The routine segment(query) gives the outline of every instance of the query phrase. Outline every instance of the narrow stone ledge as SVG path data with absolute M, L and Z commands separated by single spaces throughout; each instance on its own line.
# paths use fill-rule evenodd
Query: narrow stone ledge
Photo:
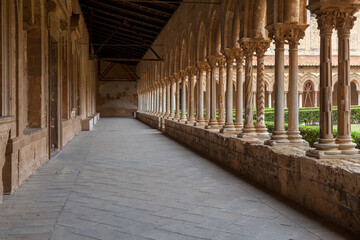
M 287 198 L 296 202 L 337 224 L 342 226 L 355 233 L 360 233 L 360 206 L 359 202 L 360 190 L 360 164 L 359 160 L 325 159 L 316 159 L 305 156 L 306 150 L 292 146 L 264 146 L 262 141 L 247 141 L 230 134 L 222 134 L 165 119 L 165 134 L 216 161 L 263 185 Z M 155 117 L 142 113 L 138 113 L 136 118 L 153 127 L 157 126 Z

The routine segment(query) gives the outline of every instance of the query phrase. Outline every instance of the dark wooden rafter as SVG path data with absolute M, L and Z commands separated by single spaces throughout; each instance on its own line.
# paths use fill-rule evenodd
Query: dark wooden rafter
M 130 62 L 147 61 L 163 61 L 163 59 L 158 59 L 142 58 L 100 58 L 104 61 L 108 61 L 121 62 L 126 62 L 126 61 Z
M 106 68 L 103 72 L 103 73 L 100 74 L 100 79 L 103 79 L 106 75 L 109 71 L 110 73 L 110 70 L 118 63 L 114 62 L 111 62 Z
M 141 40 L 144 44 L 148 44 L 146 41 L 138 32 L 130 23 L 127 23 L 128 26 L 132 28 L 130 29 L 134 29 L 133 30 L 138 37 L 142 39 Z M 162 59 L 161 58 L 154 50 L 151 46 L 149 48 L 154 54 L 158 59 Z
M 114 30 L 103 43 L 96 51 L 95 54 L 98 54 L 101 50 L 110 40 L 119 30 L 122 25 L 126 23 L 126 20 L 123 20 Z
M 126 34 L 129 33 L 133 33 L 133 31 L 127 29 L 122 26 L 121 25 L 120 30 L 122 30 L 115 35 L 123 35 L 128 37 L 129 36 L 131 37 L 139 40 L 139 37 L 135 36 L 133 35 L 135 34 Z M 99 21 L 95 20 L 92 22 L 100 25 L 105 26 L 105 27 L 98 31 L 109 31 L 111 32 L 114 31 L 109 29 L 111 27 L 113 29 L 113 25 L 104 23 L 104 22 Z M 142 35 L 149 39 L 156 39 L 156 36 L 149 35 L 145 34 Z
M 91 4 L 96 7 L 98 7 L 102 9 L 108 10 L 112 12 L 117 12 L 115 13 L 120 14 L 126 18 L 134 17 L 140 19 L 144 19 L 145 21 L 149 21 L 153 23 L 164 24 L 166 24 L 166 21 L 155 17 L 142 14 L 130 11 L 127 11 L 122 8 L 113 6 L 105 3 L 107 1 L 103 2 L 99 2 L 94 0 L 85 0 L 90 4 Z
M 165 11 L 163 11 L 145 6 L 140 5 L 132 2 L 130 1 L 121 1 L 111 0 L 109 1 L 115 2 L 120 6 L 125 6 L 129 8 L 132 8 L 137 11 L 141 11 L 145 12 L 149 14 L 160 16 L 168 19 L 169 17 L 170 19 L 171 15 L 169 12 Z
M 113 26 L 113 24 L 118 24 L 118 21 L 114 20 L 113 19 L 104 17 L 98 14 L 94 16 L 94 19 L 99 20 L 96 22 L 100 22 L 104 24 L 104 25 Z M 156 37 L 158 34 L 158 32 L 151 30 L 147 28 L 142 28 L 138 26 L 135 28 L 142 32 L 143 35 L 145 32 L 149 34 L 153 34 L 150 36 L 154 36 L 156 39 Z M 85 17 L 89 17 L 90 15 L 90 11 L 88 12 L 83 12 Z
M 134 81 L 139 80 L 137 78 L 132 75 L 129 71 L 129 70 L 126 69 L 123 65 L 124 64 L 120 64 L 120 66 L 121 66 L 124 71 L 125 69 L 125 71 Z
M 161 57 L 152 47 L 153 43 L 162 29 L 180 4 L 181 1 L 175 1 L 171 2 L 165 1 L 146 1 L 124 0 L 79 0 L 89 33 L 89 49 L 92 57 L 99 55 L 98 59 L 112 62 L 99 77 L 106 75 L 116 63 L 121 63 L 122 68 L 127 71 L 132 78 L 138 79 L 137 74 L 129 67 L 137 64 L 140 61 L 163 61 Z M 145 53 L 149 50 L 155 55 L 151 57 L 144 58 Z
M 100 10 L 100 9 L 93 8 L 93 9 L 95 12 L 99 12 L 105 15 L 111 16 L 117 18 L 121 20 L 127 19 L 129 23 L 130 22 L 132 23 L 139 24 L 141 26 L 149 27 L 154 29 L 161 30 L 162 28 L 157 25 L 148 23 L 149 22 L 143 22 L 140 20 L 133 19 L 131 18 L 127 18 L 118 14 L 111 13 L 104 10 Z

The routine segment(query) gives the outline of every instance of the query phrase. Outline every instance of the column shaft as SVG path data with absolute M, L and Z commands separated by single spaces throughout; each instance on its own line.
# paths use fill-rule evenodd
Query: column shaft
M 194 110 L 195 102 L 195 93 L 194 91 L 195 87 L 196 73 L 192 68 L 189 72 L 189 96 L 190 94 L 189 101 L 189 107 L 188 120 L 187 124 L 189 124 L 193 125 L 195 122 L 195 117 L 194 113 L 195 109 Z
M 351 96 L 350 73 L 350 29 L 352 28 L 352 24 L 346 25 L 341 25 L 337 27 L 338 37 L 338 94 L 337 92 L 338 100 L 338 127 L 337 132 L 336 143 L 339 144 L 339 148 L 343 154 L 355 154 L 360 151 L 355 149 L 356 144 L 352 142 L 351 131 Z M 350 20 L 352 16 L 344 15 Z
M 253 58 L 253 53 L 254 51 L 250 49 L 244 49 L 245 53 L 245 107 L 245 120 L 244 124 L 243 133 L 238 136 L 242 137 L 246 135 L 255 135 L 256 131 L 253 122 L 253 113 L 254 95 L 252 90 L 253 88 L 253 73 L 252 75 L 253 68 L 252 64 Z
M 179 121 L 180 122 L 185 122 L 187 121 L 186 110 L 186 77 L 184 74 L 182 77 L 182 89 L 181 96 L 182 94 L 181 99 L 181 117 Z
M 174 120 L 179 120 L 180 118 L 180 83 L 179 79 L 175 78 L 176 84 L 176 112 Z
M 261 134 L 264 135 L 264 134 L 268 135 L 266 126 L 265 125 L 265 86 L 264 73 L 265 69 L 264 62 L 264 57 L 265 49 L 259 49 L 256 51 L 257 59 L 257 86 L 256 107 L 257 118 L 256 127 L 256 132 Z
M 284 127 L 284 107 L 285 109 L 284 100 L 284 46 L 284 42 L 285 41 L 281 40 L 276 41 L 275 58 L 275 81 L 274 85 L 275 103 L 274 130 L 271 139 L 277 142 L 288 142 L 286 133 Z
M 296 41 L 291 42 L 289 48 L 289 76 L 288 99 L 288 128 L 287 135 L 290 142 L 302 142 L 300 133 L 298 125 L 299 121 L 298 100 L 298 41 L 294 40 Z
M 218 123 L 221 127 L 222 126 L 225 124 L 225 90 L 224 71 L 224 65 L 225 63 L 223 59 L 222 58 L 219 62 L 219 68 L 218 66 L 219 72 L 219 112 Z
M 174 109 L 175 111 L 175 100 L 174 93 L 175 95 L 173 83 L 174 78 L 173 77 L 170 81 L 170 115 L 170 119 L 173 119 L 175 116 Z
M 236 131 L 233 118 L 233 66 L 234 58 L 233 56 L 225 55 L 227 64 L 226 67 L 226 122 L 221 131 L 222 132 Z
M 241 56 L 236 58 L 236 64 L 236 112 L 236 117 L 235 126 L 238 131 L 242 129 L 243 127 L 243 57 Z
M 203 87 L 204 77 L 207 77 L 203 74 L 205 73 L 204 68 L 205 67 L 198 67 L 198 75 L 197 86 L 198 94 L 197 92 L 198 97 L 197 102 L 197 111 L 196 120 L 197 120 L 195 125 L 198 126 L 203 126 L 205 125 L 204 112 L 204 103 L 203 98 L 204 100 L 204 96 L 203 91 L 204 93 Z
M 206 111 L 205 116 L 205 121 L 208 122 L 209 122 L 210 118 L 211 106 L 211 93 L 210 95 L 211 89 L 211 74 L 210 67 L 207 67 L 205 71 L 206 71 L 206 87 L 205 104 Z

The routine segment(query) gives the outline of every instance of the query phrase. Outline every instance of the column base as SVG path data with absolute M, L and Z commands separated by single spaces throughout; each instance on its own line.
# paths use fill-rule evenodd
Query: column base
M 272 135 L 271 136 L 271 141 L 275 142 L 277 144 L 289 143 L 290 141 L 288 139 L 288 135 L 287 137 L 286 131 L 274 131 Z M 268 144 L 271 145 L 273 144 Z
M 215 129 L 217 130 L 221 128 L 221 126 L 219 125 L 217 120 L 209 120 L 208 125 L 204 128 L 207 129 Z
M 256 124 L 255 129 L 258 134 L 262 134 L 269 135 L 268 131 L 267 133 L 268 130 L 265 125 L 257 125 Z
M 181 123 L 186 123 L 187 121 L 187 119 L 186 118 L 182 118 L 177 121 Z
M 226 133 L 235 132 L 237 131 L 234 124 L 226 124 L 220 129 L 220 133 Z
M 256 130 L 255 127 L 256 126 L 250 125 L 249 126 L 245 125 L 242 130 L 242 132 L 238 134 L 238 137 L 242 138 L 247 136 L 252 137 L 257 136 Z
M 234 123 L 236 131 L 241 131 L 242 130 L 244 126 L 242 122 L 240 123 Z
M 335 150 L 326 151 L 314 149 L 309 149 L 311 150 L 306 151 L 306 156 L 310 157 L 314 157 L 320 159 L 337 159 L 341 157 L 341 151 Z M 360 154 L 359 155 L 360 157 Z
M 302 143 L 305 141 L 302 138 L 301 134 L 300 136 L 300 131 L 294 130 L 288 130 L 287 132 L 288 140 L 292 143 Z
M 336 144 L 340 145 L 339 146 L 339 150 L 340 150 L 342 154 L 349 155 L 359 154 L 359 150 L 355 148 L 356 146 L 356 144 L 352 142 L 352 139 L 350 138 L 341 138 L 337 137 L 335 140 Z
M 184 123 L 187 125 L 195 126 L 193 125 L 197 122 L 194 120 L 189 120 Z
M 200 119 L 202 120 L 198 120 L 195 124 L 194 122 L 194 126 L 203 127 L 207 126 L 206 125 L 206 123 L 204 119 Z

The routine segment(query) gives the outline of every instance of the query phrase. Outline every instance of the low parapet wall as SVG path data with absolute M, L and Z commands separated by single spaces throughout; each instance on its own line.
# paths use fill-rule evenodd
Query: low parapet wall
M 170 120 L 165 120 L 161 118 L 143 113 L 137 113 L 138 119 L 154 128 L 161 126 L 166 135 L 182 143 L 216 161 L 263 185 L 287 198 L 300 204 L 335 223 L 340 225 L 355 233 L 360 233 L 360 164 L 359 160 L 323 159 L 317 159 L 304 156 L 306 150 L 292 146 L 268 146 L 259 141 L 246 141 L 230 134 L 221 134 L 197 127 L 187 125 Z

